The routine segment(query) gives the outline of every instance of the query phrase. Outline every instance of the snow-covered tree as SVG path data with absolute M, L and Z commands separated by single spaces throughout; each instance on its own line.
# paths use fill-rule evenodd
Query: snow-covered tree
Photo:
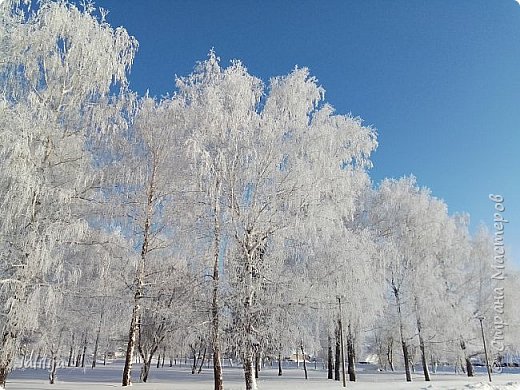
M 146 97 L 139 101 L 134 111 L 130 110 L 130 124 L 128 128 L 114 131 L 112 147 L 108 155 L 110 176 L 105 179 L 105 201 L 114 207 L 106 217 L 109 224 L 119 227 L 128 240 L 131 247 L 137 248 L 138 255 L 132 282 L 133 308 L 129 330 L 126 356 L 122 382 L 124 387 L 130 385 L 132 361 L 140 329 L 143 301 L 149 291 L 153 295 L 153 288 L 158 280 L 156 273 L 166 275 L 172 271 L 173 264 L 169 261 L 163 262 L 159 259 L 172 259 L 172 251 L 175 245 L 179 254 L 183 249 L 179 238 L 182 222 L 179 212 L 183 210 L 182 195 L 184 188 L 183 176 L 186 169 L 182 154 L 183 130 L 178 101 L 167 99 L 159 101 Z
M 34 303 L 34 296 L 53 286 L 62 263 L 66 247 L 79 241 L 87 229 L 83 202 L 96 188 L 99 178 L 94 169 L 89 151 L 89 140 L 99 135 L 105 126 L 107 98 L 112 89 L 124 89 L 126 85 L 126 74 L 133 60 L 136 44 L 123 28 L 113 29 L 95 15 L 93 7 L 87 6 L 82 10 L 63 1 L 40 1 L 34 12 L 26 13 L 26 7 L 12 1 L 0 4 L 0 159 L 4 162 L 0 175 L 0 205 L 3 217 L 0 223 L 1 248 L 0 291 L 2 304 L 0 322 L 2 337 L 0 341 L 0 386 L 4 385 L 17 349 L 19 335 L 26 330 L 38 326 L 28 307 Z
M 262 309 L 255 307 L 259 302 L 258 297 L 271 273 L 277 269 L 272 261 L 278 251 L 282 251 L 286 239 L 296 235 L 296 224 L 319 213 L 322 195 L 321 187 L 330 188 L 332 175 L 346 174 L 354 163 L 362 167 L 375 145 L 373 130 L 361 126 L 359 120 L 347 116 L 335 115 L 331 106 L 321 104 L 324 91 L 306 69 L 296 69 L 287 76 L 272 79 L 267 95 L 262 100 L 263 86 L 261 81 L 251 76 L 240 62 L 235 61 L 227 68 L 221 68 L 215 55 L 211 52 L 209 59 L 199 64 L 192 75 L 178 80 L 179 95 L 183 98 L 190 117 L 190 127 L 194 130 L 189 142 L 200 176 L 214 189 L 213 196 L 226 219 L 226 229 L 229 251 L 226 268 L 234 273 L 229 285 L 240 305 L 235 315 L 247 389 L 256 388 L 253 373 L 253 352 L 255 343 L 255 313 Z
M 142 313 L 140 317 L 139 332 L 137 343 L 137 348 L 143 362 L 140 378 L 143 382 L 147 381 L 150 371 L 152 359 L 156 354 L 161 352 L 160 348 L 165 346 L 166 339 L 171 332 L 180 327 L 185 328 L 190 325 L 186 322 L 190 319 L 190 304 L 194 298 L 193 293 L 194 275 L 190 275 L 186 267 L 185 261 L 180 260 L 172 261 L 176 254 L 171 253 L 167 256 L 157 256 L 157 252 L 147 260 L 153 264 L 148 264 L 147 274 L 154 276 L 147 278 L 146 300 L 142 305 Z
M 441 201 L 431 196 L 429 189 L 417 187 L 414 176 L 397 180 L 383 180 L 370 206 L 370 220 L 384 254 L 385 277 L 397 311 L 397 317 L 407 381 L 411 381 L 410 364 L 411 359 L 410 348 L 411 334 L 417 333 L 422 365 L 426 381 L 430 379 L 426 357 L 426 338 L 427 316 L 431 314 L 432 298 L 438 295 L 439 280 L 436 263 L 443 244 L 444 221 L 448 218 L 446 205 Z

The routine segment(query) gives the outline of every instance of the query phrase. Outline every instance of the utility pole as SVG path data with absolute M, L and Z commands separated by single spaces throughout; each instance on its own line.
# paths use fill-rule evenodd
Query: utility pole
M 343 328 L 342 315 L 342 310 L 341 297 L 339 296 L 336 298 L 338 299 L 339 311 L 339 315 L 340 337 L 341 358 L 342 362 L 342 375 L 343 387 L 346 387 L 345 362 L 344 355 Z
M 483 321 L 485 317 L 481 315 L 477 315 L 477 318 L 480 322 L 481 331 L 484 349 L 486 364 L 489 381 L 490 382 L 492 382 L 491 371 L 489 363 L 487 350 L 483 325 Z

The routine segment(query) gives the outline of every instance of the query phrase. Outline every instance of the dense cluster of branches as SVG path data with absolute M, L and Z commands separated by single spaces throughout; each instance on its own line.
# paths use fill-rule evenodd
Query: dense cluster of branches
M 254 389 L 261 359 L 280 360 L 294 353 L 326 359 L 330 378 L 339 376 L 341 334 L 345 336 L 349 378 L 355 380 L 355 362 L 363 353 L 376 355 L 382 370 L 404 365 L 408 381 L 417 356 L 428 381 L 428 366 L 442 361 L 462 365 L 472 375 L 471 358 L 482 354 L 475 313 L 509 323 L 500 350 L 492 353 L 496 360 L 515 352 L 518 319 L 507 304 L 519 291 L 510 287 L 519 277 L 511 271 L 504 280 L 493 280 L 497 240 L 483 229 L 470 237 L 466 216 L 449 216 L 446 205 L 410 177 L 384 181 L 374 189 L 368 175 L 371 154 L 377 145 L 375 131 L 350 115 L 338 115 L 324 100 L 324 91 L 305 68 L 296 68 L 288 75 L 271 79 L 267 87 L 237 60 L 223 68 L 213 51 L 188 77 L 177 78 L 174 95 L 164 98 L 138 97 L 128 89 L 127 77 L 138 43 L 122 28 L 113 29 L 89 4 L 80 9 L 63 1 L 43 0 L 33 12 L 28 5 L 9 0 L 0 5 L 0 248 L 0 388 L 14 365 L 49 358 L 51 383 L 55 381 L 57 365 L 83 366 L 125 351 L 124 386 L 131 383 L 132 362 L 137 354 L 143 363 L 140 379 L 147 381 L 153 359 L 192 356 L 194 374 L 207 359 L 212 359 L 216 389 L 223 389 L 222 359 L 242 362 L 247 390 Z M 486 322 L 488 336 L 497 333 L 496 320 Z

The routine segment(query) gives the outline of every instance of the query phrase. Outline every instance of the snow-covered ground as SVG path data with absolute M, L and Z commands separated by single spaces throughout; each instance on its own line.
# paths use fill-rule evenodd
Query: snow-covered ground
M 461 374 L 445 373 L 432 374 L 432 382 L 428 383 L 424 382 L 420 375 L 415 375 L 412 383 L 405 383 L 403 373 L 383 373 L 375 371 L 360 372 L 356 383 L 347 382 L 347 388 L 355 390 L 383 390 L 387 389 L 404 390 L 468 390 L 472 389 L 487 390 L 495 389 L 520 390 L 520 371 L 493 375 L 493 384 L 487 383 L 487 374 L 478 371 L 476 378 L 468 378 Z M 96 390 L 120 388 L 122 365 L 117 362 L 107 366 L 99 366 L 94 369 L 66 368 L 58 370 L 58 383 L 54 385 L 48 384 L 46 371 L 39 369 L 15 370 L 9 378 L 6 390 Z M 204 369 L 201 374 L 192 375 L 189 366 L 152 368 L 149 383 L 138 383 L 137 378 L 134 382 L 133 389 L 152 390 L 211 390 L 213 386 L 211 369 Z M 259 390 L 312 390 L 341 389 L 341 382 L 326 380 L 326 372 L 320 369 L 316 370 L 311 366 L 309 370 L 309 379 L 305 381 L 303 370 L 295 368 L 285 369 L 283 377 L 278 377 L 275 368 L 266 367 L 261 372 L 258 384 Z M 240 390 L 244 388 L 241 368 L 224 368 L 224 382 L 226 390 Z M 133 374 L 138 375 L 139 366 L 135 365 Z

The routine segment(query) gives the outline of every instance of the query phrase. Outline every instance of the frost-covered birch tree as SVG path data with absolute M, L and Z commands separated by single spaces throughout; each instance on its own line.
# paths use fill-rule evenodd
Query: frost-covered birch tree
M 211 186 L 219 190 L 222 213 L 225 217 L 230 254 L 227 258 L 226 269 L 233 273 L 230 286 L 239 304 L 235 311 L 237 335 L 243 361 L 247 389 L 256 388 L 253 372 L 253 351 L 257 340 L 255 314 L 260 310 L 258 297 L 270 275 L 276 268 L 271 261 L 277 251 L 282 250 L 286 239 L 297 234 L 296 225 L 319 212 L 321 195 L 320 185 L 330 182 L 332 172 L 348 171 L 348 167 L 355 164 L 362 166 L 375 145 L 372 129 L 362 127 L 357 119 L 335 114 L 331 106 L 322 103 L 324 91 L 306 69 L 296 69 L 287 76 L 273 78 L 265 98 L 263 82 L 249 75 L 241 62 L 235 61 L 227 68 L 221 68 L 216 56 L 211 52 L 209 59 L 199 65 L 191 76 L 178 80 L 178 87 L 187 107 L 191 111 L 194 133 L 189 143 L 203 175 L 211 175 Z
M 212 342 L 215 389 L 221 389 L 223 385 L 221 365 L 220 338 L 220 272 L 223 255 L 223 244 L 230 236 L 229 226 L 223 226 L 224 217 L 229 219 L 230 203 L 233 176 L 241 152 L 239 143 L 242 129 L 250 126 L 256 115 L 255 109 L 261 95 L 261 84 L 259 80 L 248 75 L 244 67 L 238 61 L 226 70 L 222 69 L 215 54 L 211 52 L 208 60 L 199 64 L 192 75 L 176 80 L 180 98 L 184 101 L 187 126 L 193 131 L 188 139 L 189 150 L 194 161 L 192 167 L 197 186 L 202 195 L 201 202 L 207 205 L 212 233 L 211 243 L 212 249 L 211 259 L 208 264 L 212 271 L 212 291 L 211 306 Z
M 27 7 L 8 1 L 0 5 L 0 159 L 3 163 L 0 179 L 0 203 L 2 218 L 0 225 L 1 287 L 2 303 L 0 351 L 0 386 L 4 385 L 13 360 L 21 331 L 37 326 L 27 307 L 39 304 L 32 299 L 37 294 L 45 295 L 52 285 L 63 258 L 63 248 L 80 240 L 87 227 L 82 201 L 96 188 L 99 177 L 95 172 L 89 152 L 89 139 L 98 136 L 105 126 L 107 97 L 112 89 L 126 89 L 126 74 L 133 60 L 136 44 L 123 28 L 113 29 L 93 13 L 94 9 L 89 5 L 82 10 L 63 1 L 41 1 L 33 12 L 26 13 Z
M 430 293 L 427 315 L 431 326 L 430 331 L 436 335 L 431 337 L 436 343 L 431 347 L 432 359 L 432 366 L 435 367 L 436 361 L 441 359 L 457 363 L 461 354 L 468 376 L 473 376 L 473 369 L 471 363 L 471 341 L 476 323 L 472 320 L 474 308 L 472 302 L 475 297 L 473 291 L 474 283 L 471 275 L 474 264 L 470 254 L 471 244 L 469 233 L 467 227 L 468 222 L 466 216 L 452 216 L 441 221 L 442 227 L 439 232 L 439 247 L 432 265 L 432 273 L 437 277 L 437 285 L 433 293 L 431 287 L 425 290 L 425 295 Z M 452 351 L 449 355 L 444 351 Z
M 413 333 L 417 334 L 422 364 L 425 380 L 430 380 L 428 365 L 426 359 L 426 341 L 425 331 L 428 325 L 426 315 L 431 312 L 431 297 L 438 295 L 440 281 L 436 262 L 443 246 L 443 221 L 448 218 L 446 204 L 430 195 L 429 189 L 417 187 L 414 176 L 397 180 L 386 179 L 381 184 L 370 207 L 370 220 L 384 252 L 385 277 L 396 308 L 400 338 L 407 381 L 411 381 L 410 362 L 411 362 L 410 347 Z
M 144 97 L 138 101 L 135 111 L 130 110 L 130 124 L 127 130 L 115 132 L 110 156 L 111 162 L 109 169 L 111 176 L 105 179 L 105 193 L 106 201 L 113 205 L 113 210 L 107 217 L 111 224 L 119 227 L 128 240 L 130 247 L 137 248 L 137 260 L 130 285 L 133 298 L 131 315 L 122 384 L 126 386 L 131 385 L 131 368 L 140 329 L 143 301 L 147 294 L 154 294 L 154 286 L 161 281 L 157 274 L 165 276 L 174 269 L 172 253 L 182 253 L 182 244 L 179 240 L 182 222 L 180 210 L 187 212 L 181 199 L 185 184 L 183 179 L 186 168 L 181 148 L 184 137 L 182 133 L 184 129 L 178 101 L 170 99 L 158 101 L 149 97 Z

